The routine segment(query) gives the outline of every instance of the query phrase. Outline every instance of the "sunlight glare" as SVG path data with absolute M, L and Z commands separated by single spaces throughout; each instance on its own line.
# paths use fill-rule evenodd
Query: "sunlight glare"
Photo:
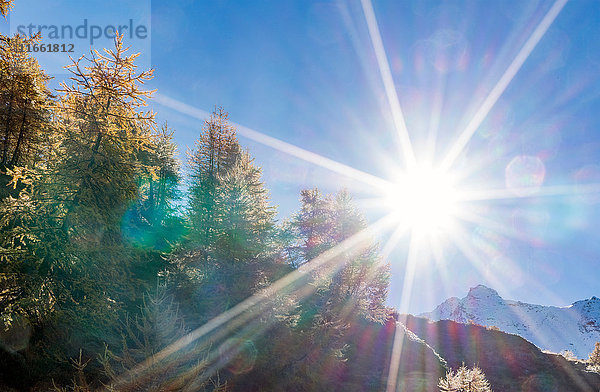
M 416 163 L 416 158 L 412 146 L 404 117 L 394 83 L 387 56 L 373 8 L 372 4 L 370 0 L 362 0 L 361 2 L 369 33 L 377 61 L 378 66 L 392 116 L 399 140 L 402 155 L 408 168 L 412 168 Z
M 451 175 L 426 166 L 420 166 L 400 175 L 394 186 L 390 187 L 386 200 L 386 205 L 394 212 L 398 219 L 406 223 L 411 227 L 424 234 L 434 234 L 439 231 L 443 232 L 451 228 L 459 212 L 458 203 L 459 199 L 456 186 Z

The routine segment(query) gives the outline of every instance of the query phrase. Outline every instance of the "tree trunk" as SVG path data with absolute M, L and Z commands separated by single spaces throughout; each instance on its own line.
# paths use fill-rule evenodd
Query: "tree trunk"
M 27 106 L 28 88 L 25 94 L 25 100 L 23 108 L 23 114 L 19 134 L 17 142 L 14 153 L 11 160 L 11 166 L 16 166 L 19 156 L 21 146 L 24 136 L 25 130 L 25 126 L 27 110 Z
M 5 127 L 5 136 L 3 148 L 2 164 L 7 164 L 8 144 L 10 132 L 10 122 L 12 114 L 14 93 L 12 89 L 11 89 L 9 101 L 8 113 L 7 115 Z

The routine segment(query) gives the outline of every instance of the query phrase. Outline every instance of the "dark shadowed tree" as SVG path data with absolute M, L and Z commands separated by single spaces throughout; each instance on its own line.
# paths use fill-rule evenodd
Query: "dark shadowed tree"
M 387 314 L 385 302 L 389 277 L 389 267 L 380 259 L 378 245 L 372 241 L 363 241 L 351 252 L 339 256 L 334 263 L 336 266 L 324 276 L 317 276 L 318 280 L 325 286 L 323 300 L 326 309 L 344 313 L 357 313 L 374 320 L 383 321 Z M 349 194 L 343 191 L 334 196 L 324 196 L 316 189 L 302 191 L 301 196 L 302 205 L 291 226 L 298 241 L 296 245 L 300 250 L 303 263 L 308 263 L 322 253 L 363 230 L 367 230 L 367 223 L 353 204 Z M 320 274 L 324 271 L 316 271 Z
M 164 124 L 154 138 L 153 144 L 148 151 L 144 151 L 141 159 L 144 163 L 144 169 L 138 180 L 138 195 L 136 200 L 126 213 L 122 227 L 124 237 L 131 243 L 137 246 L 163 251 L 167 251 L 178 243 L 184 232 L 184 224 L 179 205 L 181 200 L 180 183 L 180 165 L 176 158 L 177 148 L 173 140 L 173 131 Z
M 274 345 L 272 351 L 282 358 L 278 370 L 287 375 L 286 382 L 302 384 L 305 391 L 326 387 L 333 388 L 335 384 L 335 375 L 342 371 L 347 347 L 346 335 L 357 322 L 366 319 L 383 322 L 388 314 L 385 304 L 389 275 L 388 266 L 379 258 L 377 244 L 367 239 L 355 247 L 339 254 L 311 272 L 310 281 L 303 290 L 305 294 L 296 296 L 297 302 L 290 305 L 295 310 L 283 319 L 288 325 L 278 324 L 278 328 L 271 333 L 276 336 L 280 333 L 284 346 Z M 367 227 L 366 222 L 353 205 L 347 192 L 341 192 L 336 195 L 323 195 L 316 189 L 301 191 L 301 210 L 287 226 L 287 238 L 296 240 L 286 242 L 286 246 L 294 249 L 282 255 L 294 254 L 293 265 L 300 265 L 300 270 L 311 263 L 314 259 Z M 271 338 L 273 342 L 281 338 Z

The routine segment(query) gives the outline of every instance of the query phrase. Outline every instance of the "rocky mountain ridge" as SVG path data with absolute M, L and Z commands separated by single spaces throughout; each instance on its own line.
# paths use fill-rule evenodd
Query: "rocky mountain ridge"
M 470 289 L 467 295 L 463 298 L 452 297 L 442 303 L 431 312 L 419 315 L 433 321 L 449 320 L 461 323 L 472 323 L 489 327 L 497 327 L 500 331 L 519 335 L 544 350 L 548 350 L 556 353 L 566 350 L 572 351 L 575 356 L 582 359 L 586 359 L 589 353 L 593 350 L 595 342 L 600 341 L 600 299 L 596 297 L 579 301 L 565 307 L 544 306 L 503 299 L 494 289 L 479 285 Z

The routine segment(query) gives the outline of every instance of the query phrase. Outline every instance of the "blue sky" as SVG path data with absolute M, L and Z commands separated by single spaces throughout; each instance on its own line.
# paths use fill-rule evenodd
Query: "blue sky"
M 444 262 L 440 264 L 425 256 L 417 265 L 410 312 L 427 311 L 449 296 L 464 296 L 470 287 L 483 282 L 507 298 L 561 306 L 599 293 L 600 269 L 600 195 L 578 194 L 586 185 L 600 182 L 600 1 L 576 0 L 566 4 L 495 103 L 452 168 L 466 175 L 462 183 L 477 188 L 505 188 L 513 182 L 541 181 L 541 191 L 528 197 L 469 203 L 468 208 L 486 220 L 487 224 L 465 223 L 459 235 L 477 254 L 472 261 L 450 240 L 444 245 Z M 336 1 L 127 1 L 122 4 L 94 1 L 75 7 L 76 1 L 55 1 L 42 12 L 19 8 L 19 0 L 14 11 L 36 20 L 60 20 L 75 24 L 86 15 L 102 24 L 132 18 L 151 27 L 151 36 L 145 41 L 132 42 L 142 52 L 141 62 L 157 69 L 150 86 L 164 96 L 208 112 L 216 105 L 225 106 L 234 122 L 391 181 L 403 165 L 390 109 L 360 0 Z M 373 7 L 398 98 L 417 158 L 430 154 L 440 160 L 476 112 L 555 2 L 551 1 L 373 1 Z M 299 207 L 298 196 L 302 188 L 317 186 L 328 192 L 347 186 L 359 201 L 375 193 L 365 185 L 244 138 L 240 139 L 264 169 L 264 178 L 282 220 Z M 154 101 L 159 121 L 167 121 L 175 130 L 182 157 L 197 136 L 202 122 Z M 399 305 L 409 239 L 405 237 L 388 257 L 393 271 L 389 304 Z M 364 209 L 372 222 L 386 211 Z M 543 189 L 560 189 L 559 195 L 542 197 Z M 436 135 L 435 151 L 426 141 Z M 379 237 L 383 245 L 388 236 Z

